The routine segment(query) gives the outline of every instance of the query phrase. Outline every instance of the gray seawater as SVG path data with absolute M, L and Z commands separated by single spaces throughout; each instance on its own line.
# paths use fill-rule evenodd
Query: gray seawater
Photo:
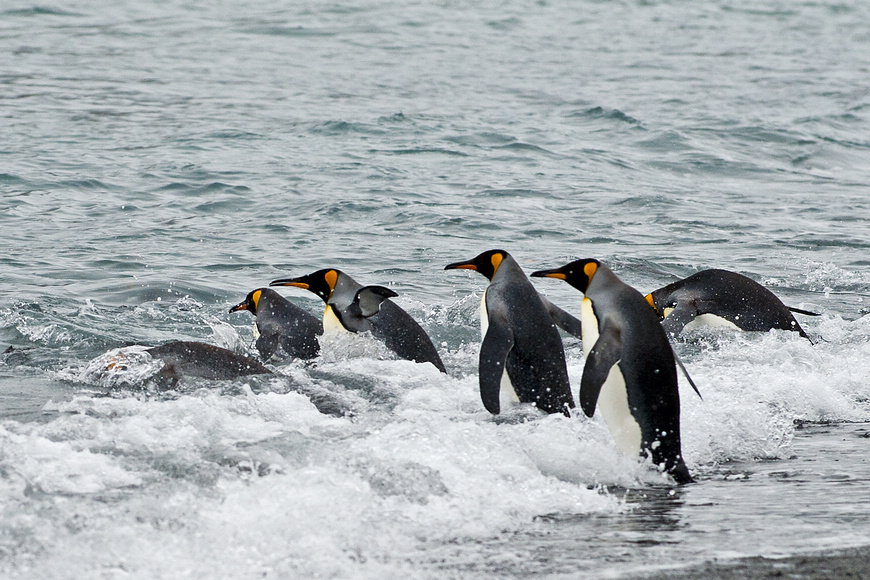
M 0 337 L 0 393 L 0 575 L 43 578 L 312 577 L 625 577 L 709 559 L 869 546 L 870 312 L 870 5 L 860 1 L 550 1 L 281 3 L 80 1 L 39 3 L 3 0 L 0 11 Z M 678 488 L 618 453 L 600 419 L 545 417 L 520 409 L 496 420 L 483 410 L 477 390 L 478 303 L 486 281 L 473 273 L 443 272 L 444 265 L 500 246 L 530 270 L 595 256 L 644 293 L 706 267 L 734 269 L 767 285 L 790 305 L 818 311 L 821 317 L 799 319 L 818 344 L 789 333 L 691 332 L 677 346 L 705 400 L 681 385 L 684 453 L 698 483 Z M 189 338 L 252 354 L 252 318 L 226 311 L 256 286 L 325 267 L 341 268 L 363 283 L 387 284 L 433 337 L 450 374 L 398 359 L 364 335 L 326 341 L 317 362 L 273 365 L 279 377 L 229 381 L 182 380 L 171 392 L 158 390 L 143 372 L 111 377 L 97 371 L 117 349 Z M 580 293 L 546 279 L 536 287 L 566 309 L 578 311 Z M 574 393 L 584 366 L 579 341 L 565 338 Z M 288 288 L 283 295 L 318 314 L 319 298 Z M 346 415 L 321 414 L 311 401 L 333 399 Z

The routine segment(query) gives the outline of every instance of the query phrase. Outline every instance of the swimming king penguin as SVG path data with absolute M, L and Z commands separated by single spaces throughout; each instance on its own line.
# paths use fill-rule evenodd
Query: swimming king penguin
M 268 288 L 259 288 L 250 292 L 243 302 L 231 308 L 230 312 L 246 310 L 256 317 L 256 323 L 259 334 L 256 341 L 256 347 L 265 361 L 281 349 L 287 356 L 303 359 L 311 359 L 318 356 L 320 348 L 318 338 L 323 332 L 321 321 L 311 314 L 287 300 L 275 291 Z
M 785 306 L 771 291 L 748 277 L 734 272 L 718 269 L 708 269 L 670 284 L 647 295 L 646 299 L 663 320 L 664 329 L 672 336 L 676 336 L 687 326 L 693 323 L 703 323 L 748 331 L 768 331 L 772 329 L 791 330 L 812 341 L 793 316 L 792 312 L 818 317 L 816 313 Z
M 466 269 L 478 271 L 491 281 L 481 299 L 481 321 L 482 341 L 479 359 L 479 381 L 481 397 L 485 408 L 493 414 L 500 414 L 501 398 L 533 404 L 547 413 L 559 412 L 569 415 L 569 409 L 575 407 L 570 387 L 562 341 L 546 304 L 513 258 L 504 250 L 492 250 L 483 253 L 471 260 L 448 265 L 444 269 Z
M 446 372 L 443 362 L 427 334 L 411 316 L 389 299 L 398 295 L 394 291 L 382 286 L 363 286 L 341 271 L 334 269 L 324 269 L 305 276 L 271 281 L 270 286 L 289 286 L 307 289 L 321 297 L 327 305 L 322 320 L 323 330 L 327 332 L 338 329 L 356 333 L 369 331 L 400 357 L 420 363 L 430 362 L 442 372 Z
M 589 259 L 575 261 L 557 269 L 537 271 L 532 276 L 562 279 L 585 294 L 581 306 L 582 340 L 586 358 L 579 394 L 581 408 L 587 416 L 592 417 L 597 406 L 621 452 L 631 456 L 649 455 L 655 464 L 663 468 L 680 484 L 693 481 L 682 457 L 680 433 L 680 405 L 674 355 L 666 335 L 657 317 L 639 292 L 623 282 L 608 268 L 596 260 Z

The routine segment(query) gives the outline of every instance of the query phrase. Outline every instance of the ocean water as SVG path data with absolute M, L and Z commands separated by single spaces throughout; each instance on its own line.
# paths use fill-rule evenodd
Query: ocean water
M 0 351 L 0 411 L 0 576 L 16 578 L 493 578 L 626 578 L 714 558 L 794 554 L 870 544 L 870 226 L 870 4 L 858 1 L 489 1 L 301 3 L 197 1 L 37 3 L 3 0 L 0 11 Z M 486 280 L 471 272 L 443 272 L 443 266 L 495 247 L 509 251 L 527 271 L 594 256 L 643 293 L 704 268 L 737 270 L 768 286 L 788 304 L 822 313 L 799 319 L 817 344 L 787 332 L 692 331 L 676 346 L 705 399 L 681 383 L 683 450 L 698 483 L 676 487 L 644 465 L 620 456 L 600 418 L 542 416 L 522 407 L 495 419 L 483 409 L 477 389 L 478 305 Z M 253 355 L 252 317 L 227 311 L 256 286 L 326 267 L 341 268 L 362 283 L 388 285 L 435 341 L 449 372 L 397 359 L 368 336 L 327 339 L 317 361 L 271 365 L 277 376 L 221 381 L 185 378 L 169 391 L 157 388 L 142 365 L 115 374 L 103 371 L 110 357 L 176 339 L 198 340 Z M 577 314 L 582 295 L 556 280 L 535 280 L 538 290 Z M 574 395 L 584 368 L 580 341 L 565 337 Z M 286 287 L 284 296 L 316 314 L 323 304 L 311 293 Z M 331 400 L 331 414 L 314 404 Z

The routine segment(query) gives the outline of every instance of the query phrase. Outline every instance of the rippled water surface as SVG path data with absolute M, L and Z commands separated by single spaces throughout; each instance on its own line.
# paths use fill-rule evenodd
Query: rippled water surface
M 870 6 L 863 2 L 463 2 L 417 3 L 365 0 L 351 3 L 107 2 L 28 3 L 10 0 L 0 5 L 0 332 L 0 366 L 0 574 L 12 577 L 557 577 L 626 577 L 715 557 L 792 554 L 870 544 L 867 528 L 870 387 Z M 643 293 L 704 268 L 734 269 L 766 285 L 790 305 L 822 313 L 799 319 L 817 344 L 790 333 L 689 332 L 676 346 L 705 399 L 681 386 L 683 451 L 698 483 L 677 488 L 644 466 L 620 456 L 600 418 L 542 416 L 521 408 L 494 420 L 481 406 L 477 383 L 478 307 L 486 279 L 473 273 L 443 272 L 444 265 L 499 247 L 509 251 L 528 272 L 582 257 L 597 257 Z M 276 376 L 222 381 L 186 378 L 167 391 L 149 379 L 148 365 L 106 374 L 112 356 L 176 339 L 196 340 L 254 355 L 250 315 L 227 310 L 274 278 L 303 275 L 324 267 L 340 268 L 365 284 L 386 284 L 432 337 L 449 371 L 400 360 L 368 336 L 327 338 L 316 361 L 271 364 Z M 577 314 L 581 295 L 563 283 L 535 280 L 538 290 Z M 574 395 L 584 368 L 580 341 L 565 337 Z M 287 287 L 282 294 L 319 316 L 323 305 L 313 294 Z

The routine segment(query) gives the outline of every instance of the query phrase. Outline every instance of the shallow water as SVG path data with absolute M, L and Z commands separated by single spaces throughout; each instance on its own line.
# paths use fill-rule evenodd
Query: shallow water
M 156 4 L 82 2 L 39 6 L 15 1 L 0 7 L 0 191 L 0 346 L 14 348 L 0 357 L 0 570 L 12 577 L 426 577 L 625 576 L 713 557 L 784 554 L 870 544 L 865 525 L 870 378 L 870 204 L 867 197 L 870 148 L 870 8 L 862 2 L 617 2 L 404 3 L 361 1 L 350 6 L 169 2 Z M 698 484 L 676 488 L 643 465 L 619 456 L 601 419 L 541 417 L 524 408 L 494 419 L 482 409 L 477 388 L 479 274 L 443 271 L 443 266 L 498 246 L 510 251 L 526 271 L 595 256 L 644 293 L 706 267 L 733 269 L 766 284 L 788 304 L 822 313 L 799 319 L 818 344 L 789 333 L 690 332 L 676 346 L 705 399 L 681 383 L 683 451 Z M 122 349 L 177 340 L 198 340 L 252 354 L 251 316 L 226 312 L 256 286 L 326 267 L 340 268 L 364 283 L 389 285 L 435 341 L 449 373 L 401 360 L 365 336 L 329 339 L 314 364 L 273 364 L 277 377 L 227 381 L 184 380 L 167 392 L 142 365 L 112 376 L 98 363 Z M 553 280 L 535 281 L 536 288 L 576 314 L 581 294 Z M 565 338 L 575 395 L 584 366 L 579 340 Z M 299 289 L 281 289 L 289 299 L 319 315 L 321 301 Z

